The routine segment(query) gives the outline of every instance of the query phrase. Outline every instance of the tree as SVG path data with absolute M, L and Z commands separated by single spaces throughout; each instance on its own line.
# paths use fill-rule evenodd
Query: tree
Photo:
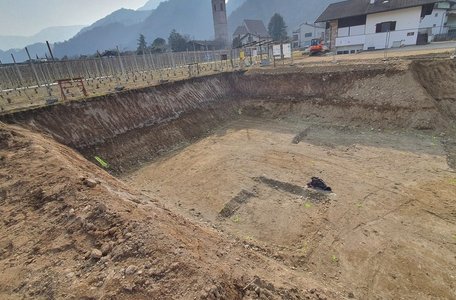
M 162 38 L 156 38 L 153 42 L 151 46 L 151 48 L 152 52 L 157 53 L 165 52 L 166 48 L 166 40 Z
M 235 37 L 233 40 L 232 44 L 232 48 L 237 49 L 237 48 L 241 48 L 242 47 L 242 43 L 240 37 L 238 36 L 239 37 Z
M 147 48 L 147 42 L 146 44 L 145 36 L 142 34 L 140 34 L 138 41 L 137 55 L 138 54 L 144 54 Z
M 177 33 L 175 29 L 173 29 L 170 34 L 168 41 L 170 47 L 173 52 L 181 52 L 186 50 L 187 48 L 187 42 L 186 40 L 181 34 Z
M 270 34 L 274 41 L 283 41 L 287 39 L 287 30 L 286 32 L 287 27 L 283 18 L 280 14 L 276 13 L 272 16 L 272 17 L 269 23 L 268 28 L 269 34 Z

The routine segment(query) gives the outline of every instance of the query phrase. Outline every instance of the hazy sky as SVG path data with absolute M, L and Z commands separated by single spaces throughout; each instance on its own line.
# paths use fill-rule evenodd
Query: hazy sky
M 99 19 L 120 8 L 126 8 L 137 9 L 145 4 L 148 0 L 0 0 L 0 35 L 32 35 L 47 27 L 54 26 L 79 25 L 88 25 Z

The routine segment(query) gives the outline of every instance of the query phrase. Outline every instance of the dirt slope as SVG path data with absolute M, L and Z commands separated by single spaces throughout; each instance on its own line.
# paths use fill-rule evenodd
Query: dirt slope
M 255 299 L 278 298 L 291 299 L 314 299 L 341 298 L 341 295 L 326 291 L 309 278 L 296 278 L 291 271 L 246 249 L 237 240 L 230 240 L 212 228 L 199 226 L 163 208 L 153 200 L 129 189 L 119 181 L 93 165 L 72 150 L 55 142 L 51 139 L 21 128 L 0 124 L 0 211 L 2 218 L 0 225 L 0 299 L 241 299 Z

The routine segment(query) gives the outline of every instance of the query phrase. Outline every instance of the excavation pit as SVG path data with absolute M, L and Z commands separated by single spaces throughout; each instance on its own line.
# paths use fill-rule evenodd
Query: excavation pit
M 250 71 L 246 73 L 229 73 L 167 84 L 157 87 L 121 92 L 80 102 L 73 102 L 2 116 L 4 122 L 21 126 L 2 125 L 5 137 L 0 145 L 9 152 L 1 156 L 0 165 L 10 168 L 1 175 L 9 185 L 2 186 L 0 199 L 6 216 L 1 232 L 20 234 L 28 231 L 18 225 L 22 219 L 12 212 L 28 209 L 27 195 L 33 195 L 31 210 L 23 218 L 40 218 L 49 231 L 70 228 L 60 235 L 52 233 L 49 250 L 44 246 L 24 245 L 39 254 L 76 252 L 69 260 L 85 256 L 77 251 L 80 238 L 66 242 L 67 237 L 82 228 L 88 232 L 87 242 L 93 248 L 113 249 L 112 258 L 125 269 L 134 270 L 153 257 L 153 265 L 140 271 L 151 275 L 153 286 L 192 298 L 209 283 L 200 278 L 215 276 L 220 284 L 213 289 L 242 299 L 244 288 L 259 274 L 267 282 L 293 289 L 312 282 L 331 298 L 342 298 L 348 291 L 361 299 L 382 298 L 454 298 L 456 270 L 454 233 L 456 221 L 455 156 L 455 63 L 450 61 L 422 61 L 372 65 L 323 67 L 319 70 L 302 68 Z M 312 177 L 322 178 L 332 187 L 332 193 L 308 189 L 307 184 Z M 70 191 L 76 184 L 75 193 L 88 193 L 74 199 L 82 207 L 64 202 L 72 195 L 56 197 L 53 190 Z M 11 258 L 12 248 L 6 243 L 0 257 Z M 92 258 L 85 263 L 84 270 L 98 269 Z M 31 153 L 31 168 L 23 167 L 26 153 Z M 34 144 L 11 142 L 21 137 L 28 137 Z M 96 185 L 83 185 L 79 177 L 92 180 Z M 120 293 L 134 293 L 135 289 L 128 285 Z M 195 284 L 195 277 L 199 287 L 192 293 L 186 288 Z M 54 155 L 59 157 L 59 164 L 52 161 Z M 154 296 L 141 289 L 141 295 Z M 34 180 L 23 180 L 25 173 Z M 169 286 L 175 278 L 180 284 Z M 107 163 L 104 168 L 96 157 Z M 13 164 L 23 156 L 22 164 Z M 58 283 L 63 291 L 67 283 Z M 160 268 L 149 271 L 156 263 Z

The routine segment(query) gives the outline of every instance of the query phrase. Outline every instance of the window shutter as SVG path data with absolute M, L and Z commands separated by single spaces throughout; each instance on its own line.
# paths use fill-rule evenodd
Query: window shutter
M 395 31 L 396 27 L 396 21 L 392 22 L 390 22 L 390 31 Z

